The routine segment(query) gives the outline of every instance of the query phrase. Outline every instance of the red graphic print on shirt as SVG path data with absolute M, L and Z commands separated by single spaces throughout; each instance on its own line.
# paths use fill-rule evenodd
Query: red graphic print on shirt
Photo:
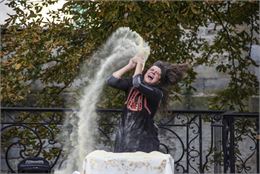
M 144 108 L 149 112 L 147 113 L 151 114 L 151 112 L 147 105 L 146 97 L 136 89 L 134 88 L 133 87 L 129 93 L 127 100 L 125 104 L 127 104 L 127 108 L 132 111 L 141 111 L 143 107 L 143 100 L 144 102 Z

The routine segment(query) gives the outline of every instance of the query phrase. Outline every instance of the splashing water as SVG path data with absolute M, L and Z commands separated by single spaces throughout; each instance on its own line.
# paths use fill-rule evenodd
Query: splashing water
M 67 140 L 64 146 L 65 151 L 69 151 L 68 158 L 64 167 L 60 170 L 55 172 L 55 174 L 70 174 L 74 171 L 82 168 L 82 163 L 84 159 L 87 154 L 94 150 L 95 144 L 95 133 L 97 129 L 97 124 L 96 117 L 97 119 L 96 109 L 96 105 L 98 101 L 104 85 L 105 79 L 115 71 L 128 63 L 129 59 L 133 57 L 134 55 L 142 53 L 147 60 L 150 53 L 150 48 L 146 42 L 142 38 L 139 34 L 133 31 L 126 27 L 121 27 L 115 31 L 105 44 L 92 56 L 86 68 L 89 69 L 85 75 L 89 81 L 89 85 L 85 87 L 83 96 L 79 103 L 80 105 L 80 110 L 77 114 L 76 118 L 68 119 L 64 123 L 73 125 L 73 129 L 72 134 L 63 136 Z M 91 70 L 92 72 L 88 71 Z

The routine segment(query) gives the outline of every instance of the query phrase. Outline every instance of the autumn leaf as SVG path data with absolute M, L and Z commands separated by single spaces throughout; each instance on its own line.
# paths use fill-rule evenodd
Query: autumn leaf
M 22 65 L 20 64 L 15 64 L 15 69 L 18 70 L 20 69 Z

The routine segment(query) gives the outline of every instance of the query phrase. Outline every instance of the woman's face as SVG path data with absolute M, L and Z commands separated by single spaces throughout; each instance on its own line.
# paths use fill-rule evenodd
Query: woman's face
M 152 85 L 160 83 L 161 74 L 161 70 L 160 68 L 156 66 L 151 66 L 153 67 L 150 67 L 147 71 L 144 76 L 144 81 L 147 83 Z

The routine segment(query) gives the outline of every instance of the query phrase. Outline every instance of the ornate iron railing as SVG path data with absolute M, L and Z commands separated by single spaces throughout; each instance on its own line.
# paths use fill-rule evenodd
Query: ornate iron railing
M 161 144 L 160 151 L 171 154 L 175 161 L 175 172 L 180 173 L 259 173 L 259 141 L 256 137 L 259 133 L 259 113 L 227 113 L 223 111 L 174 110 L 172 110 L 162 115 L 157 117 L 156 122 L 159 128 L 159 137 Z M 57 168 L 62 165 L 64 158 L 62 149 L 62 145 L 58 142 L 57 135 L 61 128 L 64 117 L 69 114 L 75 114 L 78 110 L 59 108 L 10 108 L 2 107 L 1 110 L 2 115 L 1 120 L 1 141 L 2 145 L 1 154 L 1 172 L 12 173 L 16 172 L 18 162 L 25 158 L 35 156 L 43 157 L 50 162 L 52 169 Z M 107 150 L 112 150 L 114 138 L 115 129 L 122 110 L 116 109 L 98 109 L 97 112 L 100 116 L 98 121 L 100 134 L 99 141 Z

